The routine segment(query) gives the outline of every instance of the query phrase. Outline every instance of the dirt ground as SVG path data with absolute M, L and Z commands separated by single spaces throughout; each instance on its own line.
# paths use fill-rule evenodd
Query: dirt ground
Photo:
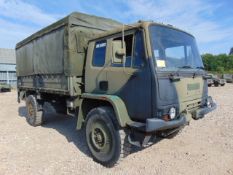
M 175 174 L 203 174 L 218 175 L 229 174 L 233 175 L 233 84 L 228 84 L 223 87 L 213 87 L 209 88 L 209 92 L 218 105 L 218 109 L 209 114 L 203 119 L 196 121 L 192 121 L 179 135 L 172 139 L 164 139 L 148 148 L 135 152 L 123 160 L 120 164 L 113 168 L 106 168 L 94 162 L 91 157 L 86 145 L 85 140 L 84 132 L 75 131 L 76 119 L 71 117 L 60 116 L 52 115 L 48 117 L 47 121 L 43 126 L 37 127 L 32 127 L 28 125 L 25 119 L 26 110 L 23 101 L 20 105 L 16 101 L 16 92 L 4 93 L 0 93 L 0 175 L 11 175 L 16 174 L 20 175 L 39 174 L 57 174 L 133 174 L 166 174 L 170 175 Z

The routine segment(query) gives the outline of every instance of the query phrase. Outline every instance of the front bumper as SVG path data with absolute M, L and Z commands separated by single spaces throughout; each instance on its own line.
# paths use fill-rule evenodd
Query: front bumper
M 194 119 L 198 119 L 202 118 L 208 113 L 216 109 L 217 108 L 217 104 L 213 102 L 212 98 L 210 98 L 211 100 L 209 108 L 208 106 L 206 106 L 201 108 L 197 110 L 196 111 L 193 116 Z
M 179 119 L 174 120 L 170 121 L 166 121 L 161 119 L 155 118 L 150 118 L 146 120 L 146 123 L 134 122 L 129 124 L 130 127 L 142 132 L 150 133 L 153 132 L 161 131 L 169 129 L 177 128 L 185 125 L 186 123 L 187 125 L 187 115 L 186 117 L 183 113 L 179 118 Z
M 188 114 L 182 113 L 179 117 L 179 118 L 175 120 L 167 121 L 161 119 L 155 118 L 150 118 L 146 120 L 146 123 L 141 123 L 135 122 L 131 124 L 131 127 L 135 128 L 144 132 L 151 133 L 149 132 L 165 131 L 163 130 L 173 129 L 186 125 L 188 122 L 188 118 L 189 118 Z M 211 100 L 210 104 L 207 108 L 207 106 L 202 107 L 199 109 L 197 109 L 193 114 L 192 112 L 192 117 L 195 119 L 199 119 L 204 117 L 204 115 L 216 109 L 217 107 L 216 103 L 214 103 L 211 97 L 209 97 Z M 189 115 L 191 115 L 190 113 Z
M 161 119 L 155 118 L 153 118 L 147 119 L 146 124 L 146 132 L 152 132 L 165 130 L 170 129 L 177 128 L 186 124 L 187 123 L 186 116 L 182 114 L 179 119 L 174 120 L 170 121 L 165 121 Z

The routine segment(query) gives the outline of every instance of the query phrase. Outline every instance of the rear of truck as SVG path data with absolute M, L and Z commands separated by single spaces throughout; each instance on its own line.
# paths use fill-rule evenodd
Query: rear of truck
M 39 118 L 37 122 L 36 119 L 27 119 L 31 125 L 40 125 L 42 122 L 41 114 L 43 110 L 44 105 L 47 105 L 57 112 L 61 112 L 63 113 L 70 112 L 75 113 L 76 109 L 78 106 L 81 95 L 84 90 L 84 67 L 86 56 L 86 52 L 88 45 L 88 41 L 98 34 L 122 25 L 119 22 L 109 19 L 75 12 L 43 29 L 23 40 L 16 45 L 17 81 L 18 97 L 18 101 L 25 100 L 29 113 L 32 118 L 38 114 Z
M 83 70 L 88 42 L 92 38 L 98 34 L 121 25 L 120 23 L 109 19 L 78 13 L 72 13 L 72 14 L 45 28 L 20 42 L 16 46 L 17 77 L 18 79 L 18 91 L 20 92 L 24 90 L 29 91 L 36 91 L 71 96 L 76 96 L 81 94 L 81 90 L 80 85 L 82 84 Z

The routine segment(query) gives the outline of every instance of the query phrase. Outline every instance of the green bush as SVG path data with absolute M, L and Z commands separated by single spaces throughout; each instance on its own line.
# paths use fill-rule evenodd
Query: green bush
M 224 73 L 224 67 L 220 66 L 219 65 L 216 69 L 217 72 L 220 73 Z
M 220 55 L 205 54 L 203 55 L 202 56 L 203 62 L 206 70 L 211 72 L 222 73 L 233 73 L 233 55 L 219 54 Z

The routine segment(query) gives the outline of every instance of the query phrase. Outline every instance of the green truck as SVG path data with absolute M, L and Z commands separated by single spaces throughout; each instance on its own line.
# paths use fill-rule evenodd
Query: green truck
M 233 83 L 233 75 L 231 74 L 223 74 L 223 79 L 225 79 L 227 83 Z
M 208 74 L 209 76 L 208 80 L 207 78 L 207 83 L 210 88 L 213 84 L 216 88 L 217 87 L 220 85 L 221 86 L 225 86 L 226 82 L 226 80 L 218 77 L 217 75 L 212 74 Z
M 132 25 L 124 25 L 114 20 L 78 13 L 73 13 L 68 16 L 36 33 L 17 44 L 16 49 L 18 101 L 25 100 L 28 113 L 26 118 L 28 123 L 33 126 L 41 125 L 44 120 L 43 112 L 45 103 L 50 105 L 57 111 L 77 116 L 77 130 L 85 129 L 87 144 L 94 160 L 105 166 L 112 167 L 130 153 L 133 146 L 146 147 L 156 138 L 173 136 L 192 119 L 199 119 L 215 109 L 216 105 L 208 94 L 207 75 L 203 69 L 203 64 L 196 45 L 194 36 L 172 26 L 153 22 L 139 21 Z
M 6 83 L 0 83 L 0 92 L 10 92 L 11 90 L 11 85 Z

